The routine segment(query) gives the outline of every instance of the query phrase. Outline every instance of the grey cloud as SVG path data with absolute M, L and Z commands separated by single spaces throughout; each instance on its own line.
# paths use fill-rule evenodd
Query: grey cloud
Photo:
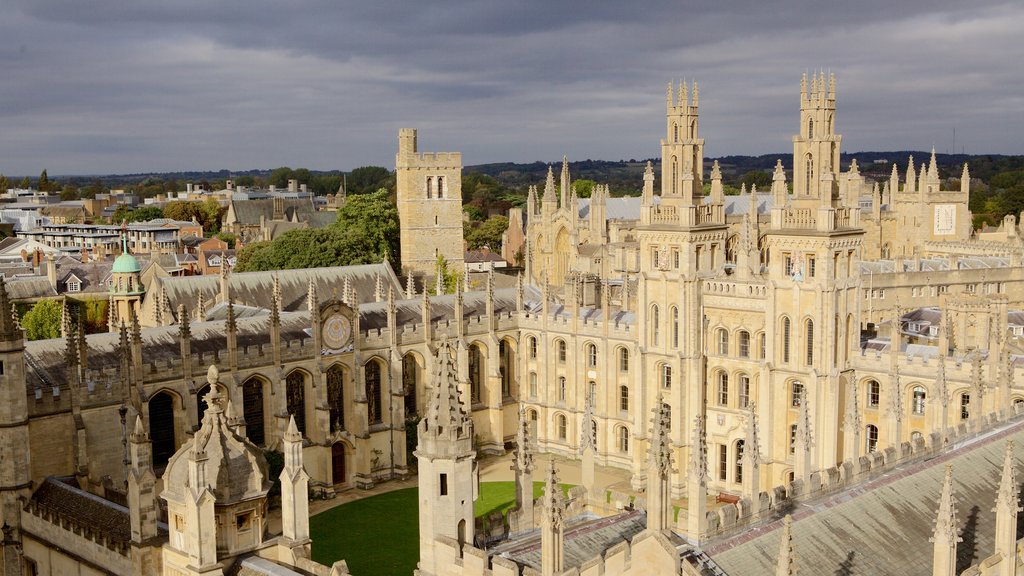
M 664 83 L 684 76 L 701 81 L 702 131 L 710 154 L 786 152 L 795 123 L 799 75 L 805 70 L 829 65 L 839 78 L 839 126 L 846 150 L 940 147 L 954 126 L 969 151 L 1019 153 L 1024 107 L 1019 67 L 1024 51 L 1016 33 L 1024 22 L 1024 8 L 1015 4 L 939 2 L 719 2 L 705 7 L 673 2 L 483 2 L 466 0 L 425 3 L 250 0 L 246 2 L 76 2 L 69 0 L 14 0 L 0 23 L 0 124 L 0 173 L 63 173 L 302 166 L 328 169 L 392 163 L 398 126 L 419 126 L 427 148 L 463 150 L 466 162 L 551 160 L 566 153 L 575 158 L 654 157 L 663 126 Z

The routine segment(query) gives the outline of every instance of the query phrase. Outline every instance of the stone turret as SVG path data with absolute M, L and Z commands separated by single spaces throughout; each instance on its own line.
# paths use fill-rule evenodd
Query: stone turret
M 517 507 L 520 512 L 521 523 L 519 528 L 526 529 L 533 527 L 534 519 L 533 476 L 534 466 L 534 457 L 525 405 L 520 404 L 518 425 L 511 467 L 515 474 Z
M 944 481 L 941 492 L 935 527 L 931 541 L 933 545 L 933 553 L 932 576 L 953 576 L 957 575 L 956 566 L 956 557 L 957 543 L 963 540 L 958 535 L 956 504 L 953 494 L 952 479 L 952 466 L 946 463 Z
M 661 395 L 659 395 L 654 408 L 653 413 L 650 444 L 648 454 L 647 485 L 647 530 L 659 533 L 671 528 L 670 515 L 671 506 L 670 479 L 672 472 L 672 447 L 668 432 L 670 417 Z
M 281 492 L 282 536 L 291 547 L 307 547 L 310 541 L 309 522 L 308 487 L 309 476 L 303 465 L 302 436 L 297 427 L 294 416 L 290 416 L 288 426 L 283 438 L 284 467 L 280 475 Z
M 792 543 L 792 516 L 787 514 L 784 518 L 780 538 L 779 554 L 777 562 L 776 576 L 794 576 L 797 572 L 794 563 Z
M 220 381 L 219 370 L 211 365 L 206 376 L 210 391 L 205 398 L 207 407 L 201 426 L 192 439 L 180 448 L 169 460 L 164 476 L 165 487 L 161 496 L 167 503 L 170 540 L 164 551 L 164 573 L 194 575 L 221 574 L 222 562 L 261 545 L 267 532 L 265 513 L 267 508 L 266 500 L 271 484 L 266 460 L 258 448 L 236 433 L 229 424 L 227 388 Z
M 418 460 L 419 474 L 418 496 L 420 509 L 419 519 L 420 549 L 419 569 L 428 574 L 441 574 L 443 567 L 435 565 L 434 545 L 438 536 L 456 539 L 462 545 L 474 542 L 474 486 L 477 480 L 473 442 L 473 422 L 460 400 L 457 378 L 458 370 L 455 351 L 447 340 L 439 345 L 436 352 L 432 388 L 425 415 L 418 425 L 418 444 L 415 454 Z
M 561 574 L 564 568 L 565 498 L 557 476 L 554 460 L 551 458 L 544 486 L 544 494 L 542 498 L 541 525 L 541 570 L 542 576 L 553 576 Z
M 694 427 L 691 439 L 690 454 L 687 476 L 688 508 L 687 517 L 687 538 L 694 543 L 699 543 L 704 530 L 707 493 L 707 460 L 704 421 L 702 416 L 697 416 L 694 420 Z
M 1001 557 L 998 576 L 1012 576 L 1016 575 L 1017 557 L 1017 541 L 1016 534 L 1018 519 L 1018 514 L 1021 510 L 1019 503 L 1019 485 L 1016 478 L 1014 451 L 1014 445 L 1013 440 L 1007 441 L 1000 484 L 998 490 L 994 511 L 996 514 L 995 553 Z

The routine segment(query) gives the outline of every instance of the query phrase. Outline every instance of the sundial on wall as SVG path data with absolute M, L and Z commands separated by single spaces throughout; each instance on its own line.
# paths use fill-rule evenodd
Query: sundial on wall
M 339 350 L 346 346 L 350 341 L 352 333 L 352 327 L 350 319 L 345 316 L 340 310 L 333 313 L 323 322 L 321 335 L 323 344 L 326 348 L 333 350 Z

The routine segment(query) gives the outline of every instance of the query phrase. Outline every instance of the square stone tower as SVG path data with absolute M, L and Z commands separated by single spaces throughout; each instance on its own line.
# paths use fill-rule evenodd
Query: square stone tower
M 461 196 L 461 153 L 455 152 L 421 153 L 417 151 L 417 133 L 415 129 L 404 128 L 399 131 L 399 148 L 396 158 L 397 202 L 400 221 L 400 238 L 404 271 L 420 276 L 435 277 L 437 256 L 441 254 L 447 261 L 449 271 L 463 272 L 464 254 Z

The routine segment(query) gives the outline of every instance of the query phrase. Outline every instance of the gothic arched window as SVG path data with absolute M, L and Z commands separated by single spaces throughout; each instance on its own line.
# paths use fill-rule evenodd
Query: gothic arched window
M 364 366 L 364 381 L 367 404 L 368 421 L 370 425 L 382 423 L 382 405 L 381 368 L 380 363 L 375 360 L 371 360 Z

